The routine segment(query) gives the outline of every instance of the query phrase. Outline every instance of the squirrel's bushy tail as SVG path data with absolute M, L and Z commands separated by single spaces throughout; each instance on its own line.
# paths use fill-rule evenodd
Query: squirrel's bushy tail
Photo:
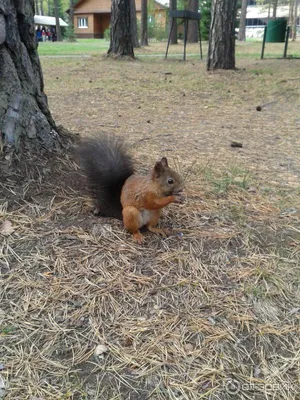
M 97 203 L 98 210 L 100 215 L 122 219 L 122 209 L 120 201 L 122 187 L 125 182 L 134 172 L 134 164 L 132 158 L 126 149 L 124 141 L 117 137 L 100 135 L 102 136 L 84 139 L 81 143 L 78 150 L 81 166 L 87 177 L 90 189 Z

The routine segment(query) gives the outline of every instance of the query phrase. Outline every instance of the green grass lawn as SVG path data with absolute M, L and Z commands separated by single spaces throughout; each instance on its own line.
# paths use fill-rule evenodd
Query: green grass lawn
M 40 56 L 89 56 L 105 54 L 109 46 L 109 41 L 102 39 L 78 39 L 74 44 L 66 41 L 60 42 L 53 42 L 39 43 L 38 50 Z M 250 39 L 245 42 L 236 42 L 236 58 L 260 58 L 262 44 L 261 40 Z M 135 49 L 135 55 L 138 57 L 163 57 L 166 50 L 167 41 L 159 42 L 151 41 L 150 46 L 142 48 Z M 275 58 L 282 57 L 284 48 L 284 43 L 267 43 L 265 49 L 265 58 Z M 169 53 L 168 57 L 182 58 L 183 52 L 183 43 L 181 40 L 178 45 L 171 45 L 169 49 Z M 300 42 L 294 42 L 290 41 L 288 45 L 288 49 L 287 56 L 300 57 Z M 192 58 L 199 58 L 199 44 L 187 44 L 187 59 Z M 208 42 L 202 42 L 203 56 L 206 59 Z
M 107 51 L 109 44 L 109 42 L 103 39 L 80 39 L 75 42 L 69 42 L 65 41 L 61 42 L 40 42 L 38 48 L 39 55 L 44 56 L 70 55 L 95 55 Z

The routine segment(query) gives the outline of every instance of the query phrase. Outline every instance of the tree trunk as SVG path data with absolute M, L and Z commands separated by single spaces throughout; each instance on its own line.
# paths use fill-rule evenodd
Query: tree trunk
M 199 39 L 199 32 L 198 25 L 198 21 L 194 20 L 190 20 L 189 22 L 188 31 L 188 35 L 187 39 L 189 43 L 197 43 Z M 189 0 L 187 9 L 194 12 L 198 12 L 199 10 L 199 0 Z
M 66 37 L 69 42 L 76 42 L 76 36 L 74 28 L 74 4 L 75 0 L 69 0 L 69 17 L 68 26 L 65 32 L 66 33 Z
M 149 45 L 148 40 L 148 12 L 147 8 L 148 4 L 147 5 L 147 0 L 141 0 L 141 45 L 143 46 L 147 46 Z
M 51 0 L 48 0 L 47 2 L 48 16 L 52 16 L 53 14 L 53 5 L 51 4 Z
M 273 18 L 276 18 L 277 14 L 277 12 L 278 0 L 273 0 Z
M 271 5 L 271 0 L 269 2 L 268 9 L 268 13 L 267 22 L 269 22 L 271 13 L 271 7 L 272 3 Z
M 56 130 L 56 126 L 49 110 L 44 89 L 43 77 L 39 57 L 37 51 L 37 43 L 35 34 L 34 15 L 34 0 L 27 0 L 23 2 L 18 2 L 14 0 L 1 1 L 0 12 L 0 75 L 2 79 L 0 79 L 0 141 L 6 155 L 6 160 L 16 152 L 20 153 L 27 150 L 31 153 L 35 152 L 41 155 L 47 152 L 57 149 L 59 136 Z M 3 165 L 4 159 L 2 154 L 1 160 Z
M 35 5 L 34 3 L 35 7 L 35 15 L 39 15 L 39 9 L 38 0 L 35 0 Z
M 71 24 L 74 29 L 74 6 L 75 0 L 70 0 L 69 5 L 69 24 Z
M 296 0 L 294 1 L 293 10 L 293 14 L 292 31 L 292 41 L 295 41 L 297 36 L 297 27 L 298 9 L 298 0 Z
M 207 70 L 224 69 L 235 69 L 235 28 L 236 16 L 237 0 L 213 0 L 212 5 L 212 15 L 209 39 L 209 44 L 207 66 Z
M 178 43 L 177 36 L 177 23 L 175 19 L 174 21 L 173 28 L 171 38 L 171 44 L 176 44 Z M 170 11 L 176 11 L 177 9 L 177 0 L 168 0 L 170 1 L 169 5 Z M 170 21 L 169 23 L 171 29 L 172 20 L 170 17 Z
M 241 41 L 245 41 L 246 39 L 246 24 L 247 6 L 247 0 L 242 0 L 241 11 L 239 29 L 238 36 L 238 40 Z
M 293 23 L 294 7 L 294 1 L 297 1 L 295 0 L 289 0 L 289 11 L 288 24 L 291 28 L 289 35 L 290 38 L 292 38 L 292 31 Z
M 133 45 L 131 24 L 130 11 L 130 0 L 112 0 L 111 11 L 111 18 L 110 41 L 110 46 L 107 55 L 119 58 L 122 57 L 127 57 L 134 58 L 134 52 Z
M 137 26 L 136 7 L 135 0 L 130 0 L 130 11 L 131 21 L 132 37 L 134 49 L 140 47 L 138 37 Z
M 44 14 L 44 9 L 43 0 L 40 0 L 40 10 L 42 17 Z
M 56 23 L 56 35 L 57 41 L 62 41 L 61 28 L 60 29 L 59 14 L 59 5 L 58 0 L 54 0 L 54 11 Z

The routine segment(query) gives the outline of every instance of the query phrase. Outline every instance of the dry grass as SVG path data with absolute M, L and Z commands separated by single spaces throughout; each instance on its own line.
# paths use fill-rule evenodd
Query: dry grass
M 136 245 L 118 221 L 93 217 L 90 196 L 81 188 L 82 180 L 71 159 L 66 157 L 60 166 L 43 165 L 37 168 L 42 178 L 39 183 L 33 174 L 17 186 L 14 180 L 1 180 L 1 200 L 0 219 L 12 221 L 14 232 L 1 238 L 0 262 L 2 282 L 0 313 L 1 327 L 1 359 L 5 367 L 1 373 L 7 387 L 7 399 L 156 399 L 281 399 L 290 400 L 299 398 L 300 342 L 299 337 L 299 250 L 300 246 L 299 137 L 299 61 L 263 61 L 239 60 L 239 70 L 206 74 L 203 62 L 158 61 L 116 62 L 95 58 L 88 60 L 43 60 L 46 88 L 52 113 L 58 124 L 83 135 L 104 131 L 124 135 L 130 143 L 140 171 L 145 172 L 159 156 L 167 155 L 172 165 L 177 165 L 183 175 L 187 174 L 187 204 L 170 206 L 160 224 L 175 228 L 176 233 L 165 240 L 147 232 L 145 246 Z M 235 379 L 241 387 L 237 394 L 230 394 L 229 379 Z M 107 345 L 107 351 L 97 356 L 94 352 L 98 345 Z M 231 139 L 243 142 L 243 148 L 230 148 Z M 265 105 L 261 112 L 256 111 L 256 105 Z

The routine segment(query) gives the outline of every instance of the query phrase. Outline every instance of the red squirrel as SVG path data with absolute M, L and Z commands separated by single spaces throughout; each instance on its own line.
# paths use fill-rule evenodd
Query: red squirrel
M 163 157 L 160 161 L 156 162 L 150 173 L 146 176 L 136 175 L 133 160 L 126 148 L 124 142 L 120 138 L 112 136 L 99 136 L 98 138 L 86 139 L 82 141 L 79 151 L 81 165 L 87 177 L 90 189 L 97 202 L 97 208 L 100 215 L 122 219 L 125 227 L 140 245 L 145 240 L 140 230 L 144 225 L 151 232 L 165 236 L 169 233 L 166 229 L 158 228 L 157 224 L 160 217 L 162 208 L 171 203 L 183 203 L 182 193 L 183 189 L 181 179 L 178 173 L 171 169 L 168 165 L 167 158 Z

